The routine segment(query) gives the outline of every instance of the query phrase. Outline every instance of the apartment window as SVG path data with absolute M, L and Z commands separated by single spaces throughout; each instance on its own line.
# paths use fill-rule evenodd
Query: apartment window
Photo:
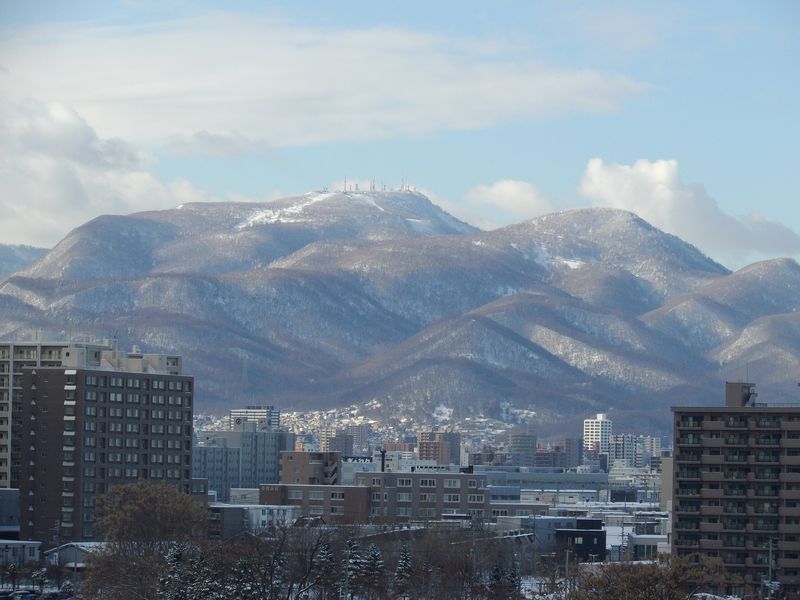
M 406 517 L 411 515 L 411 511 L 410 507 L 397 507 L 396 514 L 398 516 L 402 517 Z
M 96 468 L 93 466 L 85 466 L 83 470 L 83 475 L 86 477 L 95 477 L 96 473 Z
M 397 481 L 397 487 L 411 487 L 412 485 L 412 480 L 408 478 L 399 478 Z
M 163 405 L 164 403 L 164 396 L 162 395 L 152 395 L 151 398 L 151 404 L 158 405 Z
M 169 396 L 168 399 L 168 404 L 170 405 L 177 406 L 181 406 L 183 405 L 183 401 L 182 397 L 178 396 Z
M 139 416 L 139 409 L 137 408 L 127 408 L 126 411 L 126 416 L 129 418 L 138 418 Z
M 123 439 L 120 437 L 112 437 L 108 439 L 108 447 L 113 448 L 119 448 L 123 447 Z
M 308 511 L 310 516 L 311 515 L 319 515 L 323 514 L 323 507 L 321 506 L 310 506 Z
M 140 402 L 140 395 L 137 393 L 129 393 L 127 396 L 127 402 L 130 403 L 135 404 L 139 404 Z
M 372 486 L 381 486 L 382 484 L 382 480 L 379 478 L 372 478 Z
M 138 469 L 134 468 L 126 468 L 124 472 L 125 473 L 125 477 L 130 478 L 137 478 L 138 476 Z
M 84 452 L 83 458 L 84 462 L 95 462 L 96 458 L 96 454 L 92 451 L 87 451 L 89 452 Z
M 95 447 L 96 445 L 96 438 L 92 436 L 85 436 L 84 439 L 84 447 Z
M 330 509 L 330 513 L 333 514 L 342 514 L 344 511 L 344 507 L 340 506 L 331 506 Z
M 123 415 L 123 411 L 121 407 L 109 407 L 108 411 L 109 417 L 116 418 L 121 418 Z
M 477 488 L 477 480 L 475 479 L 471 479 L 469 480 L 468 481 L 468 487 L 471 488 Z
M 87 431 L 93 432 L 97 430 L 97 426 L 96 422 L 92 421 L 85 421 L 84 424 L 84 430 Z
M 420 487 L 436 487 L 436 483 L 435 479 L 420 479 Z
M 151 381 L 151 386 L 153 390 L 164 390 L 165 388 L 165 380 L 155 379 Z
M 303 491 L 301 490 L 290 489 L 287 493 L 287 498 L 290 500 L 302 500 L 303 498 Z
M 156 464 L 163 464 L 164 460 L 164 455 L 160 453 L 158 453 L 150 455 L 150 462 Z
M 126 437 L 125 440 L 125 447 L 130 448 L 139 448 L 139 438 L 137 437 Z
M 97 386 L 97 376 L 93 375 L 87 375 L 85 378 L 85 385 L 90 386 Z
M 320 490 L 310 490 L 309 493 L 309 500 L 315 500 L 320 501 L 324 499 L 324 492 Z
M 118 392 L 113 392 L 109 393 L 109 401 L 112 402 L 121 403 L 123 400 L 123 394 Z
M 137 423 L 127 423 L 125 428 L 127 433 L 139 433 L 140 429 L 139 424 Z
M 410 493 L 398 493 L 397 496 L 397 501 L 400 502 L 411 502 L 412 500 L 412 494 Z
M 140 388 L 140 380 L 137 378 L 128 378 L 127 383 L 127 387 L 136 389 Z
M 171 478 L 176 479 L 180 478 L 180 469 L 167 469 L 167 478 Z
M 111 433 L 122 433 L 123 430 L 122 423 L 118 422 L 111 422 L 113 423 L 109 423 L 108 430 Z
M 113 452 L 109 452 L 111 453 L 108 453 L 107 458 L 109 463 L 121 463 L 122 461 L 122 453 Z
M 418 511 L 420 517 L 435 517 L 437 516 L 437 512 L 435 508 L 419 508 Z
M 419 502 L 435 502 L 435 494 L 427 493 L 420 493 L 418 499 L 419 497 Z
M 113 376 L 109 378 L 109 386 L 112 387 L 123 387 L 124 383 L 124 379 L 121 377 L 115 377 Z
M 96 416 L 97 414 L 97 407 L 95 406 L 87 406 L 89 405 L 85 406 L 84 414 L 87 416 Z
M 449 503 L 459 503 L 461 499 L 461 495 L 459 494 L 445 494 L 444 497 L 444 502 Z
M 484 501 L 484 495 L 482 494 L 469 494 L 468 497 L 468 502 L 471 503 L 483 503 Z
M 344 492 L 331 492 L 331 496 L 330 496 L 332 500 L 344 500 Z
M 460 481 L 457 479 L 445 479 L 444 482 L 444 487 L 447 488 L 452 489 L 454 488 L 459 489 L 460 487 Z
M 164 434 L 165 429 L 163 424 L 152 424 L 150 427 L 152 435 L 153 434 Z

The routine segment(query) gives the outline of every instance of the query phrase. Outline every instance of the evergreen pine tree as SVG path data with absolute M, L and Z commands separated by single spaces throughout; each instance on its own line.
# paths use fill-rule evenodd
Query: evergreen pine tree
M 316 581 L 315 586 L 322 591 L 322 598 L 327 598 L 334 588 L 337 580 L 336 563 L 332 550 L 328 542 L 323 542 L 315 559 L 314 564 L 316 572 Z
M 364 562 L 365 570 L 364 578 L 367 585 L 367 597 L 372 598 L 374 592 L 379 592 L 382 586 L 384 579 L 384 573 L 385 565 L 382 553 L 376 544 L 371 544 L 368 549 L 366 558 Z
M 412 561 L 410 552 L 407 545 L 402 545 L 394 576 L 394 590 L 396 595 L 400 598 L 406 598 L 409 590 L 412 573 Z

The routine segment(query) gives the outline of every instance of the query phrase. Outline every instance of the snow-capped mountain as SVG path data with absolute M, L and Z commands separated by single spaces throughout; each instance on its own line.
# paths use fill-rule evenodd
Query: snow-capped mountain
M 14 245 L 0 244 L 0 279 L 25 267 L 45 254 L 48 249 L 22 245 Z
M 438 409 L 459 420 L 483 415 L 506 420 L 531 420 L 568 428 L 588 413 L 609 410 L 620 423 L 667 426 L 670 404 L 720 401 L 722 380 L 745 361 L 751 381 L 785 388 L 795 377 L 800 355 L 800 325 L 796 318 L 800 267 L 788 258 L 756 264 L 733 274 L 675 236 L 665 234 L 629 212 L 604 209 L 572 210 L 484 233 L 443 212 L 420 193 L 396 192 L 316 192 L 271 202 L 189 204 L 170 210 L 98 218 L 74 230 L 50 252 L 0 283 L 0 337 L 24 337 L 39 329 L 77 335 L 114 336 L 152 351 L 176 351 L 184 354 L 187 371 L 196 376 L 197 408 L 207 411 L 260 402 L 302 408 L 357 404 L 384 417 L 423 419 Z

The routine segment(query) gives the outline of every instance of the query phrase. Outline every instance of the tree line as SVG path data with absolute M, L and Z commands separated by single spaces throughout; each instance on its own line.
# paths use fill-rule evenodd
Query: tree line
M 521 576 L 520 556 L 515 547 L 487 533 L 464 529 L 442 529 L 406 530 L 404 537 L 390 535 L 356 536 L 352 528 L 317 526 L 278 528 L 265 535 L 243 535 L 231 540 L 206 540 L 207 510 L 197 501 L 168 486 L 139 482 L 112 488 L 99 504 L 100 515 L 96 524 L 107 543 L 102 550 L 90 553 L 80 591 L 85 600 L 433 600 L 506 600 L 565 597 L 575 600 L 638 599 L 683 600 L 725 584 L 725 574 L 720 563 L 667 558 L 658 563 L 643 565 L 609 564 L 585 569 L 555 561 L 539 563 L 536 581 Z M 573 577 L 565 578 L 565 565 Z

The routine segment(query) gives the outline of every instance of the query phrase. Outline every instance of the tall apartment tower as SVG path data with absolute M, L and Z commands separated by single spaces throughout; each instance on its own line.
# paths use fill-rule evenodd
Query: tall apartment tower
M 519 466 L 536 466 L 537 439 L 536 435 L 525 430 L 509 433 L 509 439 L 508 450 L 511 456 L 511 464 Z
M 673 552 L 680 556 L 699 552 L 721 559 L 727 569 L 731 583 L 722 592 L 739 596 L 763 590 L 762 582 L 768 581 L 772 559 L 772 579 L 781 582 L 781 591 L 791 597 L 800 590 L 800 407 L 778 407 L 756 402 L 753 383 L 726 383 L 726 405 L 721 407 L 674 407 L 673 504 Z
M 264 406 L 248 406 L 244 408 L 237 408 L 229 410 L 229 418 L 231 429 L 236 429 L 246 422 L 252 422 L 256 423 L 259 429 L 271 428 L 276 430 L 280 428 L 280 409 L 270 405 Z
M 459 432 L 449 431 L 437 431 L 426 431 L 418 433 L 418 446 L 420 459 L 432 459 L 441 464 L 452 464 L 459 465 L 461 461 L 461 438 Z M 446 449 L 444 444 L 447 444 Z
M 270 428 L 264 429 L 260 427 L 258 421 L 246 421 L 236 426 L 236 430 L 203 432 L 199 440 L 199 445 L 194 447 L 192 461 L 193 477 L 197 478 L 208 479 L 208 489 L 216 491 L 218 500 L 228 502 L 231 488 L 254 488 L 263 483 L 277 483 L 279 478 L 279 458 L 281 452 L 294 449 L 296 439 L 293 433 Z
M 600 454 L 609 452 L 609 444 L 612 433 L 612 423 L 604 413 L 598 413 L 594 419 L 584 419 L 583 434 L 584 448 L 586 452 L 596 456 Z
M 79 347 L 89 351 L 87 360 L 99 365 L 99 354 L 101 350 L 111 349 L 110 343 L 93 343 L 81 344 L 64 341 L 0 341 L 0 488 L 19 487 L 19 472 L 12 472 L 13 452 L 12 425 L 16 410 L 20 409 L 22 402 L 22 371 L 24 367 L 61 366 L 64 354 L 74 354 Z M 68 351 L 72 346 L 73 352 Z
M 62 358 L 62 366 L 39 366 L 22 368 L 21 400 L 15 419 L 15 439 L 21 442 L 13 460 L 20 473 L 21 538 L 41 541 L 45 548 L 59 543 L 94 539 L 95 499 L 114 485 L 143 479 L 170 484 L 187 493 L 191 493 L 193 378 L 180 375 L 181 357 L 100 350 L 98 365 L 87 367 L 86 353 L 94 350 L 84 350 Z

